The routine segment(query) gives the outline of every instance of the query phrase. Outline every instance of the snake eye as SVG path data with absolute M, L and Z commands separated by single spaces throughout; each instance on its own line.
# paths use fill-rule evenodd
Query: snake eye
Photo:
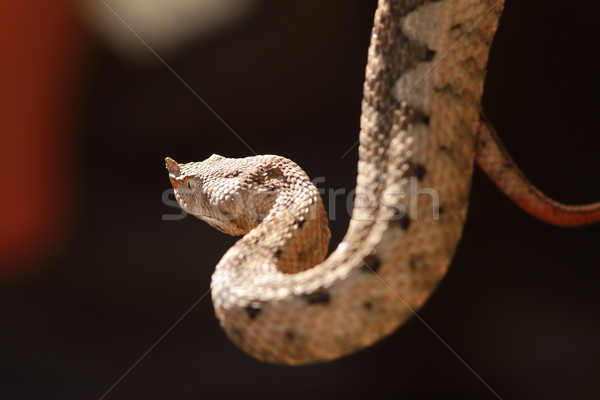
M 188 180 L 187 183 L 187 187 L 190 189 L 194 188 L 192 186 L 192 180 Z

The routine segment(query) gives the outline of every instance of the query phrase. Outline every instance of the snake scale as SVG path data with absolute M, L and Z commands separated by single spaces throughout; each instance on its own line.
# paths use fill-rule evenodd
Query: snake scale
M 361 121 L 358 172 L 355 205 L 347 233 L 333 253 L 325 259 L 330 235 L 323 201 L 309 178 L 297 164 L 280 156 L 266 155 L 235 159 L 214 155 L 202 162 L 180 164 L 167 157 L 166 162 L 175 195 L 182 208 L 227 234 L 244 235 L 221 259 L 212 278 L 212 296 L 216 314 L 229 338 L 243 350 L 262 361 L 295 365 L 332 360 L 357 351 L 390 334 L 422 306 L 446 272 L 458 242 L 465 221 L 476 148 L 492 148 L 493 140 L 480 139 L 491 131 L 480 120 L 480 104 L 489 49 L 502 11 L 504 0 L 378 0 L 368 55 Z

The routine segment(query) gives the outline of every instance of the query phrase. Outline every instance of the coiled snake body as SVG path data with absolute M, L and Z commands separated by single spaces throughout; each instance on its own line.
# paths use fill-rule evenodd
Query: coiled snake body
M 347 234 L 334 252 L 325 260 L 329 231 L 322 200 L 306 174 L 291 160 L 271 155 L 232 159 L 214 155 L 204 162 L 180 164 L 167 157 L 167 166 L 177 199 L 185 210 L 228 234 L 245 235 L 226 253 L 217 266 L 211 284 L 215 312 L 228 336 L 241 348 L 260 360 L 277 363 L 300 364 L 331 360 L 361 349 L 388 335 L 420 308 L 445 274 L 461 234 L 466 215 L 471 175 L 477 149 L 497 148 L 486 124 L 480 124 L 480 103 L 489 49 L 503 5 L 503 0 L 379 0 L 368 56 L 362 108 L 356 202 Z M 599 214 L 597 205 L 585 212 Z M 488 173 L 497 165 L 490 161 Z M 561 212 L 559 204 L 552 209 Z

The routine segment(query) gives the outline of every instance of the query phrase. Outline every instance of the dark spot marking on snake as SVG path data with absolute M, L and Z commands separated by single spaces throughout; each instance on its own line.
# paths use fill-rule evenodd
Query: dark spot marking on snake
M 302 228 L 302 227 L 306 221 L 305 222 L 305 218 L 301 218 L 296 221 L 297 228 Z
M 403 30 L 399 30 L 395 33 L 397 34 L 397 38 L 398 40 L 404 42 L 408 42 L 410 39 L 401 31 Z M 388 71 L 392 69 L 390 67 L 386 65 L 386 67 L 388 70 Z
M 447 83 L 442 86 L 434 86 L 433 89 L 436 93 L 440 93 L 440 94 L 458 99 L 467 97 L 468 98 L 472 98 L 472 94 L 471 96 L 469 91 L 461 90 L 453 86 L 452 83 Z
M 427 62 L 432 61 L 436 54 L 436 52 L 435 50 L 427 49 L 424 56 L 422 60 L 423 61 Z
M 306 299 L 309 304 L 327 304 L 331 301 L 329 293 L 325 290 L 320 290 L 306 295 L 305 296 Z
M 281 256 L 283 251 L 282 249 L 278 249 L 278 251 L 277 249 L 274 255 L 275 258 L 279 259 Z
M 235 339 L 240 341 L 243 340 L 243 335 L 244 337 L 242 330 L 240 329 L 236 326 L 232 326 L 231 329 L 231 335 L 234 336 Z
M 255 319 L 261 312 L 262 311 L 260 307 L 253 305 L 249 305 L 245 307 L 245 311 L 246 311 L 248 315 L 251 320 Z
M 388 131 L 393 123 L 392 112 L 387 112 L 397 108 L 397 101 L 393 92 L 394 84 L 399 79 L 401 75 L 413 69 L 427 54 L 427 45 L 417 40 L 412 39 L 405 35 L 400 24 L 382 22 L 382 24 L 375 27 L 373 32 L 376 36 L 376 42 L 375 51 L 383 57 L 378 69 L 373 70 L 373 75 L 366 79 L 365 84 L 380 100 L 371 104 L 382 114 L 382 131 Z M 390 2 L 388 11 L 382 14 L 381 18 L 385 20 L 391 19 L 395 20 L 403 18 L 432 0 L 406 0 L 402 1 Z M 399 58 L 393 58 L 392 54 L 404 54 Z M 366 98 L 368 103 L 375 98 Z
M 430 122 L 430 116 L 421 112 L 415 112 L 413 116 L 412 117 L 412 122 L 415 124 L 419 124 L 419 123 L 424 125 L 429 126 Z
M 285 339 L 290 340 L 290 341 L 295 339 L 296 337 L 295 333 L 293 331 L 289 330 L 287 330 L 284 334 Z
M 364 272 L 373 272 L 373 273 L 378 271 L 381 265 L 381 262 L 375 251 L 374 251 L 369 254 L 363 258 L 362 263 L 360 270 Z
M 408 230 L 409 227 L 411 222 L 409 217 L 405 213 L 399 220 L 399 222 L 401 226 L 404 230 Z
M 505 168 L 509 168 L 507 169 L 513 168 L 513 164 L 507 162 L 503 164 L 504 169 Z
M 368 301 L 364 301 L 362 304 L 362 307 L 367 310 L 369 311 L 372 310 L 373 306 L 372 302 Z
M 442 205 L 438 205 L 437 211 L 438 209 L 438 215 L 442 215 L 444 212 L 444 207 Z
M 303 263 L 307 260 L 309 256 L 308 251 L 304 250 L 306 251 L 301 251 L 297 253 L 297 258 L 298 262 Z
M 427 171 L 425 167 L 421 164 L 417 163 L 415 164 L 411 164 L 408 171 L 410 176 L 412 176 L 418 179 L 418 180 L 422 180 L 425 175 Z
M 393 16 L 400 17 L 406 16 L 414 11 L 418 8 L 427 3 L 431 1 L 440 1 L 438 0 L 407 0 L 409 1 L 397 2 L 390 2 L 393 3 L 389 5 L 390 9 L 390 12 Z
M 453 30 L 461 29 L 462 28 L 462 24 L 458 23 L 454 25 L 450 28 L 451 32 Z
M 412 256 L 409 261 L 408 265 L 410 270 L 414 271 L 415 270 L 418 268 L 418 261 L 416 256 Z
M 410 219 L 406 213 L 404 213 L 401 215 L 399 210 L 396 210 L 395 215 L 391 218 L 390 219 L 390 225 L 393 226 L 400 226 L 403 230 L 407 230 L 409 227 L 410 223 Z

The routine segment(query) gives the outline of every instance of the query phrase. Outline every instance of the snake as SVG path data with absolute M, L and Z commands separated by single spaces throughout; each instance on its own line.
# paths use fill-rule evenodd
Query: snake
M 585 206 L 567 206 L 547 198 L 525 178 L 501 145 L 490 123 L 482 117 L 481 102 L 489 50 L 503 9 L 504 0 L 379 0 L 374 19 L 365 75 L 360 126 L 358 171 L 354 206 L 347 232 L 330 256 L 326 256 L 330 234 L 326 211 L 319 193 L 306 173 L 294 162 L 278 155 L 259 155 L 243 158 L 229 158 L 215 154 L 201 162 L 179 163 L 167 156 L 166 165 L 177 201 L 184 210 L 228 235 L 243 236 L 223 256 L 212 275 L 211 290 L 215 313 L 228 337 L 241 349 L 262 362 L 297 365 L 330 361 L 366 348 L 390 334 L 416 313 L 424 304 L 448 270 L 465 222 L 475 159 L 509 197 L 531 214 L 556 225 L 578 225 L 600 221 L 600 202 Z

